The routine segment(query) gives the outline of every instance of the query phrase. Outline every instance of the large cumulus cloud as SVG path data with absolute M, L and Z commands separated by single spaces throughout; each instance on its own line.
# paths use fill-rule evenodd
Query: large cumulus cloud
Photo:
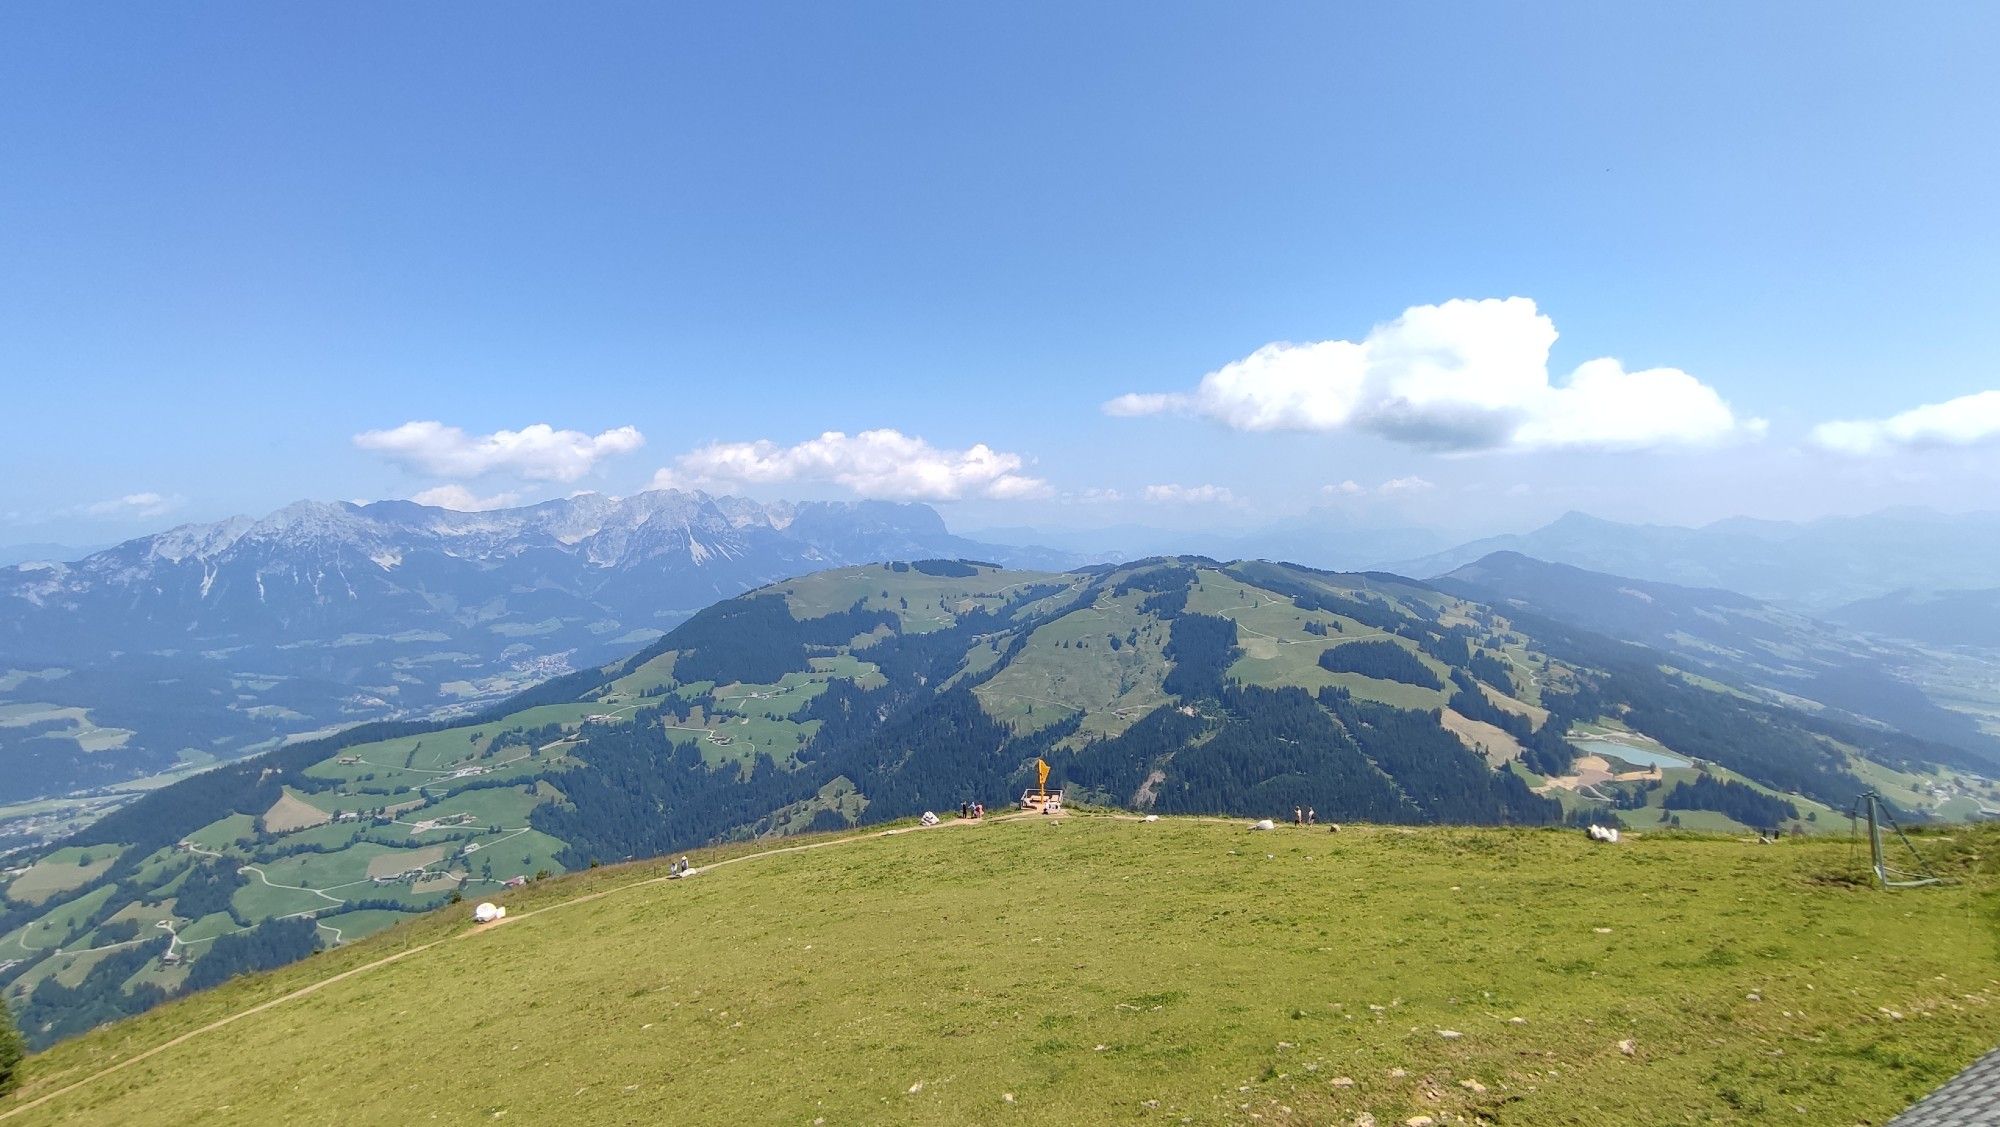
M 1639 449 L 1667 445 L 1708 445 L 1763 433 L 1763 420 L 1741 419 L 1714 389 L 1674 367 L 1627 370 L 1617 359 L 1591 359 L 1560 380 L 1552 378 L 1547 362 L 1558 331 L 1530 298 L 1503 299 L 1457 300 L 1412 308 L 1360 339 L 1270 344 L 1205 376 L 1191 391 L 1127 393 L 1102 405 L 1114 417 L 1177 413 L 1205 416 L 1240 431 L 1359 431 L 1439 451 L 1582 449 Z

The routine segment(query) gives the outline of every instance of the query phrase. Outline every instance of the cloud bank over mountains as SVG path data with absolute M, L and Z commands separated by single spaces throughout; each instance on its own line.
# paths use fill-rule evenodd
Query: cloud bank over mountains
M 457 484 L 447 484 L 420 491 L 411 495 L 410 500 L 419 504 L 439 507 L 462 512 L 481 512 L 512 507 L 521 501 L 521 493 L 506 490 L 483 498 L 465 486 Z
M 1234 504 L 1237 498 L 1229 488 L 1210 483 L 1189 486 L 1176 483 L 1146 485 L 1142 494 L 1148 503 L 1163 504 Z
M 1410 308 L 1362 339 L 1270 344 L 1207 375 L 1190 391 L 1124 394 L 1103 404 L 1105 413 L 1122 418 L 1170 413 L 1203 416 L 1242 431 L 1362 431 L 1424 449 L 1449 453 L 1574 449 L 1629 450 L 1671 445 L 1703 446 L 1762 435 L 1764 420 L 1739 417 L 1716 390 L 1677 368 L 1626 369 L 1616 359 L 1602 358 L 1582 364 L 1560 383 L 1552 379 L 1547 362 L 1557 329 L 1530 298 L 1515 298 L 1453 301 Z
M 1832 421 L 1815 426 L 1809 439 L 1823 450 L 1852 455 L 1872 455 L 1896 451 L 1949 447 L 1963 447 L 2000 439 L 2000 390 L 1989 390 L 1952 399 L 1942 403 L 1923 405 L 1883 419 Z
M 473 437 L 460 428 L 433 421 L 409 421 L 392 429 L 367 431 L 354 436 L 353 444 L 411 472 L 443 477 L 463 478 L 502 475 L 529 482 L 572 483 L 584 477 L 606 458 L 637 451 L 646 441 L 636 426 L 621 426 L 593 435 L 539 423 L 514 431 L 504 429 Z
M 849 434 L 829 430 L 815 438 L 786 447 L 768 440 L 711 443 L 679 456 L 672 466 L 658 470 L 651 485 L 656 488 L 703 488 L 783 484 L 832 484 L 864 497 L 895 500 L 947 501 L 974 498 L 1001 500 L 1041 499 L 1052 494 L 1044 480 L 1021 473 L 1025 460 L 1020 454 L 998 451 L 982 443 L 960 450 L 938 448 L 925 440 L 889 427 Z
M 128 494 L 79 506 L 80 515 L 96 518 L 140 518 L 149 519 L 161 517 L 180 507 L 184 499 L 178 496 L 168 496 L 151 491 Z

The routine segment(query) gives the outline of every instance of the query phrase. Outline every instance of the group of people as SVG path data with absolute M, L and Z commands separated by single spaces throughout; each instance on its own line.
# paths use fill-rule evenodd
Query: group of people
M 1295 825 L 1311 825 L 1316 824 L 1316 813 L 1311 807 L 1303 808 L 1295 806 L 1294 813 Z
M 984 803 L 970 802 L 962 802 L 960 814 L 963 819 L 974 819 L 983 818 L 984 812 Z

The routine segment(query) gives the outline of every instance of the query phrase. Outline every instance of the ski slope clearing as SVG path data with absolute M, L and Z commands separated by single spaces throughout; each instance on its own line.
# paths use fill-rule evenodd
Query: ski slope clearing
M 457 909 L 166 1006 L 31 1057 L 25 1089 L 0 1109 L 6 1127 L 44 1123 L 513 1122 L 1326 1123 L 1489 1120 L 1512 1124 L 1881 1122 L 2000 1039 L 2000 953 L 1993 944 L 2000 831 L 1967 827 L 1918 839 L 1956 885 L 1894 894 L 1868 889 L 1847 842 L 1809 837 L 1776 844 L 1689 835 L 1635 835 L 1607 847 L 1569 830 L 1286 827 L 1260 834 L 1233 820 L 1068 815 L 822 839 L 781 851 L 748 844 L 695 854 L 694 878 L 666 881 L 664 862 L 600 869 L 508 893 L 506 922 L 479 928 Z

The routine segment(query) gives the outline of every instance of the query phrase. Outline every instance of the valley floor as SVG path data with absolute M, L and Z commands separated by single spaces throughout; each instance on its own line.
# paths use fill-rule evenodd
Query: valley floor
M 463 908 L 432 914 L 373 939 L 188 998 L 31 1058 L 25 1090 L 0 1103 L 0 1123 L 607 1122 L 1403 1123 L 1418 1115 L 1446 1124 L 1880 1123 L 2000 1040 L 2000 952 L 1994 930 L 2000 832 L 1972 827 L 1920 840 L 1958 884 L 1886 894 L 1867 888 L 1849 842 L 1807 838 L 1770 845 L 1713 837 L 1638 835 L 1606 848 L 1574 831 L 1355 827 L 1248 831 L 1242 821 L 1071 815 L 827 839 L 834 848 L 738 846 L 694 855 L 706 872 L 669 883 L 662 862 L 597 870 L 509 892 L 506 923 L 475 929 Z

